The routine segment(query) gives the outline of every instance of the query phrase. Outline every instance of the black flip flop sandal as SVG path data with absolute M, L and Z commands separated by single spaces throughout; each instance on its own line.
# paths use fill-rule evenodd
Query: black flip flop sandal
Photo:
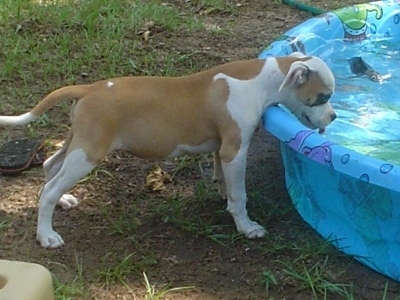
M 46 158 L 45 153 L 41 151 L 44 144 L 44 138 L 38 138 L 34 139 L 26 138 L 18 138 L 5 142 L 0 148 L 0 172 L 6 175 L 15 175 L 32 166 L 37 166 L 42 164 Z

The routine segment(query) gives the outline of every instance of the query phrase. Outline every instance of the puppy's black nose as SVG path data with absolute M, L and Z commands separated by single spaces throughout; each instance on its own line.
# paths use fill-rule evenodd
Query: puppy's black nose
M 334 121 L 337 117 L 336 113 L 332 113 L 331 116 L 331 121 Z

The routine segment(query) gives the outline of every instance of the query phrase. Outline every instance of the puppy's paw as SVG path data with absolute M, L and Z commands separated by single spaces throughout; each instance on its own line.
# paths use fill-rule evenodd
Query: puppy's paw
M 251 222 L 254 223 L 249 227 L 245 233 L 246 237 L 250 239 L 261 238 L 265 236 L 267 232 L 262 226 L 255 222 Z
M 238 225 L 238 230 L 239 232 L 244 234 L 247 238 L 251 239 L 260 238 L 265 236 L 267 232 L 263 227 L 256 222 L 249 220 L 244 221 L 246 222 L 241 222 L 239 227 Z
M 37 239 L 40 243 L 42 247 L 47 248 L 56 248 L 60 247 L 64 245 L 64 242 L 61 236 L 56 232 L 52 230 L 47 233 L 42 234 L 40 233 L 37 234 Z
M 72 195 L 70 194 L 64 194 L 59 200 L 57 204 L 61 206 L 64 210 L 67 210 L 77 206 L 79 203 L 78 199 Z

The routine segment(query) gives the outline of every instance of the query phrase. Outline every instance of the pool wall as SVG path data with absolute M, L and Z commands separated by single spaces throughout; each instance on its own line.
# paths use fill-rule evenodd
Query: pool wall
M 281 107 L 271 107 L 264 113 L 264 128 L 280 139 L 287 189 L 294 205 L 303 219 L 325 238 L 342 251 L 379 272 L 400 282 L 400 166 L 366 156 L 330 141 L 315 132 L 305 127 Z M 352 44 L 359 43 L 370 38 L 400 38 L 400 1 L 379 1 L 353 6 L 326 13 L 308 20 L 285 33 L 270 45 L 260 54 L 260 58 L 287 55 L 295 51 L 317 55 L 323 44 L 332 39 L 339 39 Z

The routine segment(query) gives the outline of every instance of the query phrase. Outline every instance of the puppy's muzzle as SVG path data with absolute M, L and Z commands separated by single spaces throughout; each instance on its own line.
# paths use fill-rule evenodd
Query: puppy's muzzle
M 337 115 L 334 111 L 333 114 L 332 112 L 330 116 L 331 118 L 331 122 L 333 122 L 337 117 Z

